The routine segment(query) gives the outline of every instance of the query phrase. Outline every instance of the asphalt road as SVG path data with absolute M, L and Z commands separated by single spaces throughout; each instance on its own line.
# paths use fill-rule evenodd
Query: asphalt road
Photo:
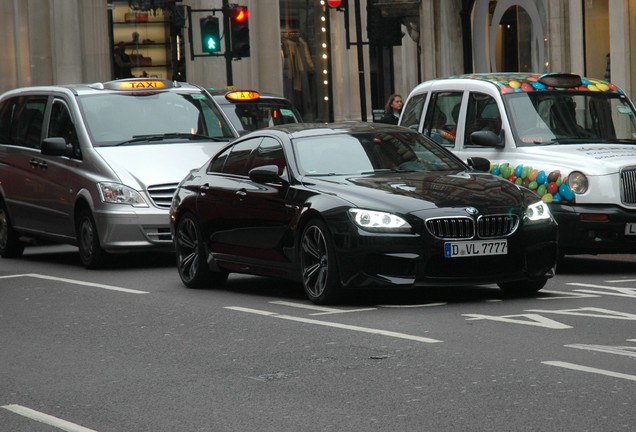
M 182 287 L 170 255 L 127 256 L 106 270 L 83 270 L 73 247 L 30 248 L 21 260 L 0 260 L 0 432 L 95 432 L 295 431 L 636 431 L 636 256 L 567 257 L 542 292 L 529 298 L 508 297 L 492 286 L 391 293 L 355 292 L 335 307 L 318 307 L 307 302 L 299 285 L 268 279 L 232 275 L 226 287 L 218 290 L 190 290 Z

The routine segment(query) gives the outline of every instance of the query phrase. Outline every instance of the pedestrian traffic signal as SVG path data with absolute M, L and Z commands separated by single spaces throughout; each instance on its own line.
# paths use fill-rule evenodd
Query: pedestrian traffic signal
M 200 19 L 200 27 L 202 46 L 203 52 L 214 53 L 221 51 L 219 19 L 216 17 L 208 16 Z
M 249 25 L 249 12 L 246 6 L 235 6 L 229 10 L 230 26 L 230 36 L 232 57 L 237 58 L 250 57 Z

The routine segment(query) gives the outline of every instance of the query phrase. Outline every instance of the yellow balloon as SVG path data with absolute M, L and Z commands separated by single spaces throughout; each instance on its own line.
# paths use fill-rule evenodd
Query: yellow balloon
M 510 87 L 515 89 L 521 87 L 521 83 L 518 81 L 516 80 L 512 80 L 508 82 Z
M 549 193 L 547 193 L 542 196 L 542 201 L 546 203 L 551 203 L 553 200 L 553 195 Z

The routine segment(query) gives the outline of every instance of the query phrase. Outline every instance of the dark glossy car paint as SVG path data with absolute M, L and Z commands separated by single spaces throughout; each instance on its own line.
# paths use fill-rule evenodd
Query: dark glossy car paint
M 556 243 L 556 224 L 551 216 L 539 221 L 529 221 L 524 215 L 528 207 L 539 200 L 528 190 L 484 172 L 479 172 L 464 164 L 449 152 L 414 132 L 401 127 L 357 122 L 347 122 L 339 124 L 317 125 L 287 125 L 254 132 L 236 140 L 228 148 L 251 140 L 281 146 L 285 158 L 264 166 L 258 166 L 247 175 L 213 172 L 209 169 L 220 169 L 224 151 L 182 181 L 175 195 L 171 209 L 171 227 L 178 257 L 179 271 L 185 284 L 192 287 L 205 286 L 224 281 L 227 274 L 233 272 L 282 277 L 303 282 L 311 269 L 323 269 L 322 277 L 334 287 L 326 295 L 316 294 L 304 283 L 309 298 L 317 304 L 334 301 L 341 288 L 409 288 L 420 286 L 498 284 L 505 289 L 532 292 L 541 288 L 552 274 L 557 256 Z M 384 170 L 380 172 L 310 173 L 299 159 L 297 141 L 306 138 L 318 139 L 316 146 L 344 135 L 378 137 L 377 144 L 384 145 L 397 135 L 407 140 L 423 141 L 443 158 L 444 169 L 420 171 L 406 170 Z M 432 234 L 426 223 L 457 220 L 482 227 L 482 222 L 509 223 L 513 232 L 496 235 L 475 234 L 469 238 L 439 238 Z M 507 254 L 449 258 L 444 256 L 444 244 L 458 240 L 486 240 L 494 238 L 507 240 Z M 389 231 L 363 229 L 354 222 L 349 211 L 353 208 L 371 210 L 397 216 L 408 223 L 409 228 Z M 185 238 L 180 234 L 181 222 L 185 217 L 197 227 L 201 244 L 193 248 L 197 256 L 186 255 L 179 242 Z M 313 239 L 322 244 L 328 262 L 309 262 L 314 254 L 307 252 Z M 328 159 L 342 159 L 343 166 L 356 164 L 354 157 L 348 159 L 342 145 L 329 155 Z M 192 259 L 199 260 L 195 270 L 204 274 L 200 277 L 188 278 L 193 269 L 188 266 Z

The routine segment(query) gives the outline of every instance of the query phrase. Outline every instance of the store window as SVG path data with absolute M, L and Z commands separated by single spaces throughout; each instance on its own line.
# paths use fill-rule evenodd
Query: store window
M 589 77 L 611 80 L 610 67 L 610 57 L 609 50 L 610 46 L 609 23 L 609 4 L 605 1 L 586 1 L 584 5 L 585 45 L 585 74 Z
M 331 75 L 329 41 L 329 19 L 328 8 L 323 0 L 280 0 L 280 8 L 281 48 L 283 59 L 284 96 L 293 103 L 300 112 L 304 121 L 311 122 L 326 122 L 332 120 L 331 107 Z

